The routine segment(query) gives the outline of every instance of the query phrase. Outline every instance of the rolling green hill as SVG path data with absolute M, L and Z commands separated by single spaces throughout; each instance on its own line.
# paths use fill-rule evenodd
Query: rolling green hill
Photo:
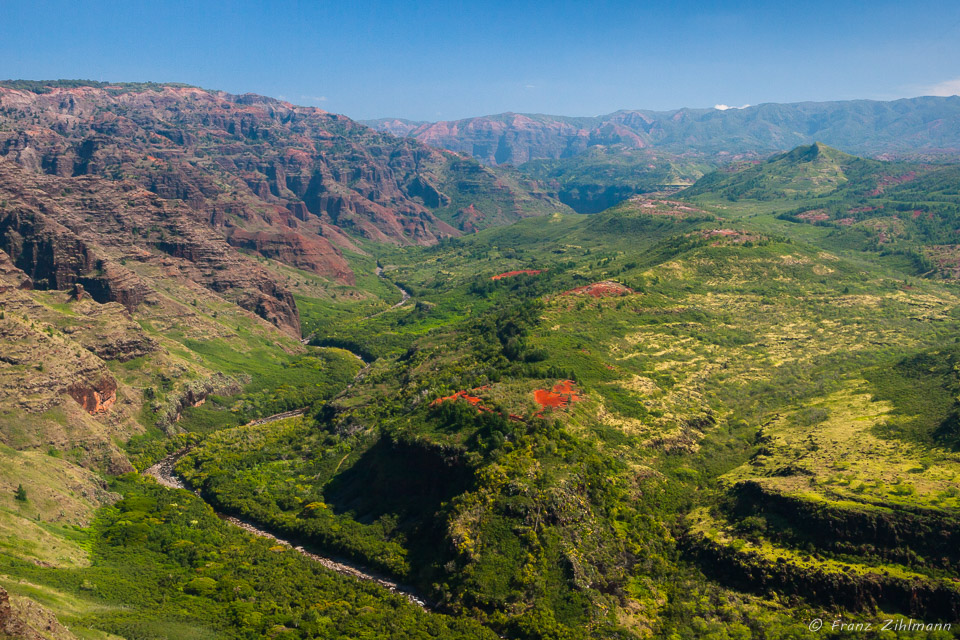
M 879 173 L 882 163 L 855 157 L 817 142 L 811 145 L 798 147 L 790 151 L 746 167 L 740 165 L 714 172 L 684 192 L 685 197 L 708 194 L 729 199 L 769 200 L 820 196 L 838 191 L 851 182 L 860 185 L 866 179 Z

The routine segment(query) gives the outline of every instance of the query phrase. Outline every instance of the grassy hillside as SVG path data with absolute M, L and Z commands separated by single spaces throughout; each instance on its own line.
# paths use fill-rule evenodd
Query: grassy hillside
M 861 622 L 901 616 L 936 625 L 960 614 L 958 531 L 960 294 L 950 272 L 920 268 L 927 252 L 955 246 L 953 168 L 865 161 L 816 144 L 734 172 L 711 174 L 674 199 L 641 194 L 599 214 L 536 217 L 425 247 L 366 246 L 349 256 L 358 284 L 335 283 L 265 259 L 259 264 L 292 290 L 314 346 L 306 346 L 223 303 L 187 300 L 175 281 L 162 291 L 194 312 L 189 321 L 136 313 L 129 318 L 163 350 L 106 366 L 125 385 L 167 398 L 186 381 L 161 375 L 176 364 L 217 372 L 240 385 L 184 407 L 166 432 L 149 402 L 137 414 L 144 433 L 118 448 L 139 469 L 189 444 L 176 468 L 200 497 L 130 474 L 96 474 L 65 451 L 4 449 L 6 500 L 0 502 L 0 586 L 45 605 L 78 634 L 110 633 L 125 637 L 503 637 L 519 639 L 820 637 L 807 626 L 815 618 Z M 318 551 L 409 585 L 435 605 L 428 613 L 375 585 L 331 573 L 283 546 L 252 538 L 215 517 L 211 506 Z M 80 340 L 75 304 L 50 292 L 20 292 L 40 309 L 14 320 L 54 340 Z M 306 414 L 263 424 L 249 420 L 299 406 Z M 934 213 L 933 221 L 897 208 L 916 201 Z M 948 638 L 935 628 L 904 637 Z M 22 483 L 28 500 L 13 496 Z
M 950 282 L 917 279 L 901 256 L 865 250 L 824 228 L 792 223 L 776 214 L 795 200 L 731 200 L 710 194 L 690 202 L 639 197 L 603 214 L 533 219 L 425 249 L 381 254 L 386 275 L 414 294 L 413 302 L 318 338 L 354 340 L 379 358 L 362 380 L 315 416 L 317 431 L 297 422 L 219 433 L 181 463 L 181 469 L 215 505 L 286 531 L 419 585 L 450 611 L 477 617 L 509 637 L 604 637 L 610 633 L 714 638 L 741 624 L 745 633 L 801 637 L 809 607 L 869 617 L 871 609 L 944 621 L 958 602 L 950 561 L 930 560 L 951 542 L 926 533 L 931 523 L 953 522 L 958 507 L 950 490 L 954 461 L 950 370 L 903 364 L 930 357 L 958 331 L 957 295 Z M 830 188 L 802 166 L 786 182 L 809 199 L 863 179 L 855 159 L 821 148 L 797 150 L 787 163 L 824 162 Z M 928 408 L 911 399 L 915 388 L 939 400 Z M 880 521 L 901 537 L 872 539 Z M 900 597 L 906 588 L 919 594 L 911 605 Z M 852 177 L 837 181 L 837 166 Z

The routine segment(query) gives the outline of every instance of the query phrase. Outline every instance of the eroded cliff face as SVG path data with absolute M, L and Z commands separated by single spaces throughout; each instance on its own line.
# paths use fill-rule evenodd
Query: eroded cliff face
M 42 313 L 32 311 L 36 303 L 23 292 L 10 292 L 2 298 L 0 316 L 0 442 L 15 448 L 74 450 L 78 461 L 87 466 L 122 472 L 132 469 L 115 442 L 143 430 L 134 420 L 138 409 L 137 393 L 127 388 L 123 401 L 118 398 L 119 384 L 104 360 L 49 324 L 36 320 Z
M 83 466 L 121 473 L 133 468 L 118 444 L 143 431 L 143 409 L 153 412 L 164 428 L 174 429 L 181 395 L 189 405 L 201 401 L 209 390 L 200 383 L 217 375 L 193 358 L 176 355 L 181 346 L 167 339 L 170 334 L 193 340 L 236 339 L 233 327 L 243 324 L 250 331 L 299 346 L 300 322 L 293 295 L 270 272 L 229 244 L 224 236 L 195 217 L 195 212 L 183 202 L 166 200 L 134 183 L 95 176 L 66 177 L 36 173 L 0 157 L 0 442 L 14 448 L 67 451 Z M 168 407 L 143 391 L 161 381 L 165 386 L 164 400 L 173 398 Z M 225 378 L 211 389 L 238 393 L 238 382 Z M 126 363 L 139 358 L 142 363 L 122 369 L 110 363 Z M 215 319 L 219 312 L 231 318 L 229 328 Z
M 447 173 L 454 153 L 433 149 L 417 141 L 377 132 L 342 116 L 255 95 L 238 96 L 192 88 L 175 87 L 141 90 L 83 87 L 36 93 L 0 87 L 0 154 L 28 170 L 62 177 L 93 176 L 128 180 L 166 200 L 178 200 L 191 210 L 193 217 L 249 249 L 251 235 L 265 234 L 271 241 L 254 243 L 276 259 L 348 283 L 353 275 L 340 252 L 348 245 L 324 229 L 333 227 L 359 238 L 401 244 L 434 244 L 439 238 L 460 234 L 443 209 L 461 194 L 458 182 Z M 561 205 L 541 194 L 531 194 L 527 186 L 500 184 L 495 173 L 484 169 L 475 201 L 491 218 L 503 195 L 523 203 L 520 215 L 547 213 Z
M 9 161 L 0 159 L 0 247 L 9 258 L 8 262 L 22 271 L 30 280 L 32 288 L 68 290 L 80 286 L 84 293 L 99 303 L 118 302 L 131 312 L 143 304 L 160 304 L 150 273 L 159 273 L 161 277 L 192 281 L 256 314 L 292 335 L 299 335 L 300 322 L 293 296 L 267 271 L 232 248 L 224 237 L 195 218 L 194 211 L 180 201 L 168 201 L 130 182 L 91 177 L 66 178 L 33 173 Z
M 67 388 L 67 393 L 80 404 L 83 409 L 92 415 L 108 412 L 117 399 L 117 383 L 112 377 L 104 375 L 94 382 L 85 381 L 75 383 Z

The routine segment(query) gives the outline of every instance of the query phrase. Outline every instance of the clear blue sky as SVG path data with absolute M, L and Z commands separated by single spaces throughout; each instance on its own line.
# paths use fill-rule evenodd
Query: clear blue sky
M 960 93 L 960 1 L 890 1 L 692 2 L 527 2 L 520 0 L 461 3 L 414 0 L 399 2 L 300 2 L 38 1 L 0 0 L 0 78 L 80 78 L 116 81 L 178 81 L 237 93 L 256 92 L 361 118 L 395 116 L 427 120 L 450 119 L 510 111 L 592 116 L 624 108 L 671 108 L 859 98 L 887 99 L 914 95 Z

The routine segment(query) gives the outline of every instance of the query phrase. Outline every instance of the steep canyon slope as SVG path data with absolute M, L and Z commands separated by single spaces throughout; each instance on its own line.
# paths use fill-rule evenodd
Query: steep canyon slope
M 481 215 L 470 224 L 486 226 L 553 211 L 560 205 L 534 186 L 506 173 L 490 171 L 469 158 L 377 132 L 340 115 L 251 94 L 239 96 L 177 85 L 105 85 L 101 83 L 5 83 L 0 88 L 0 154 L 31 170 L 59 176 L 97 175 L 113 180 L 128 179 L 163 198 L 182 202 L 235 246 L 349 283 L 352 274 L 340 250 L 352 247 L 351 238 L 403 244 L 432 244 L 442 237 L 458 235 L 457 212 L 472 206 Z

